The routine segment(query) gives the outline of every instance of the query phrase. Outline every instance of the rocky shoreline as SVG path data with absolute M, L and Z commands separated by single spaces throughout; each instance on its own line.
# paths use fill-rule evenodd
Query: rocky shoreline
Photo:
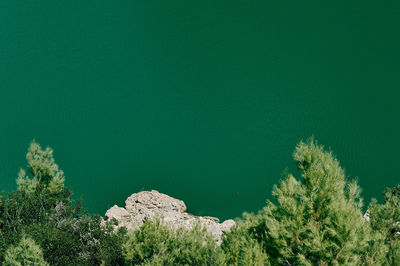
M 217 244 L 221 244 L 221 239 L 224 232 L 228 232 L 235 223 L 232 219 L 227 220 L 221 223 L 218 218 L 207 216 L 197 216 L 187 213 L 187 209 L 185 204 L 182 200 L 176 199 L 167 195 L 154 190 L 150 191 L 144 191 L 132 194 L 125 202 L 125 208 L 115 205 L 108 210 L 105 215 L 108 220 L 115 218 L 119 222 L 118 227 L 126 226 L 129 229 L 138 229 L 147 220 L 153 220 L 158 217 L 162 219 L 164 223 L 174 229 L 181 227 L 184 227 L 190 229 L 198 222 L 215 238 Z

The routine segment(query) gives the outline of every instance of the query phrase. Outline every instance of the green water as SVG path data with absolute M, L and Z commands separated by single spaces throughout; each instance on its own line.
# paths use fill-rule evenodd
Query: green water
M 15 187 L 15 179 L 19 168 L 26 165 L 25 152 L 31 139 L 54 148 L 56 160 L 67 175 L 66 182 L 78 196 L 82 195 L 90 212 L 104 213 L 111 205 L 122 204 L 130 194 L 142 190 L 156 189 L 185 201 L 191 212 L 223 218 L 238 216 L 244 211 L 255 211 L 264 205 L 273 185 L 278 182 L 284 169 L 294 167 L 291 155 L 297 142 L 314 134 L 316 139 L 332 148 L 351 177 L 358 176 L 366 202 L 372 197 L 380 197 L 383 188 L 399 184 L 400 88 L 400 3 L 396 1 L 220 1 L 149 1 L 70 0 L 66 1 L 0 0 L 0 187 L 7 190 Z

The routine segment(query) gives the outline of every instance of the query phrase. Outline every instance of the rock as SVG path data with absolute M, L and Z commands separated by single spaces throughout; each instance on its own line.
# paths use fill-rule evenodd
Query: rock
M 119 207 L 116 205 L 115 205 L 107 211 L 105 215 L 110 219 L 114 218 L 118 220 L 124 219 L 126 218 L 130 218 L 130 216 L 129 212 L 126 211 L 126 209 Z
M 363 216 L 364 219 L 369 222 L 370 221 L 370 217 L 369 210 L 367 210 Z
M 118 227 L 124 226 L 133 230 L 137 229 L 147 220 L 152 220 L 158 217 L 162 219 L 164 223 L 174 229 L 181 227 L 184 227 L 190 229 L 198 222 L 210 233 L 212 234 L 218 244 L 220 244 L 223 232 L 229 232 L 230 228 L 236 223 L 232 220 L 227 220 L 220 224 L 218 218 L 207 216 L 195 216 L 186 212 L 187 208 L 184 202 L 154 190 L 151 191 L 144 191 L 133 194 L 125 200 L 125 208 L 122 208 L 115 205 L 107 211 L 105 215 L 109 220 L 115 218 L 119 222 Z
M 235 225 L 235 221 L 231 219 L 224 221 L 220 226 L 221 230 L 224 232 L 229 232 L 231 227 Z

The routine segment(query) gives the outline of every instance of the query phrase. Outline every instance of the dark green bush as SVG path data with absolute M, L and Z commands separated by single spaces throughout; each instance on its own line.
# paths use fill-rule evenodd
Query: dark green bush
M 80 200 L 76 204 L 71 198 L 72 193 L 64 184 L 64 175 L 55 162 L 53 156 L 53 151 L 49 148 L 42 150 L 38 144 L 33 142 L 28 150 L 27 157 L 30 176 L 26 175 L 25 171 L 21 170 L 17 180 L 18 189 L 5 194 L 0 198 L 0 260 L 3 260 L 6 247 L 17 244 L 25 232 L 37 243 L 41 246 L 45 260 L 52 265 L 97 265 L 104 261 L 108 265 L 121 265 L 123 261 L 121 249 L 123 241 L 123 231 L 114 234 L 112 225 L 103 225 L 99 216 L 91 216 L 82 211 Z

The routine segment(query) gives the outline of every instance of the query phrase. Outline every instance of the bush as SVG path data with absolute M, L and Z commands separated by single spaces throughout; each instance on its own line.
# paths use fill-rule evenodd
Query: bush
M 222 250 L 216 245 L 215 241 L 210 234 L 198 224 L 191 230 L 180 228 L 176 230 L 171 229 L 167 226 L 162 224 L 160 220 L 152 221 L 147 220 L 138 230 L 132 231 L 128 234 L 127 240 L 123 246 L 123 254 L 126 261 L 129 265 L 222 265 L 224 261 Z
M 45 259 L 52 265 L 98 265 L 103 261 L 109 265 L 122 265 L 123 263 L 121 248 L 123 242 L 124 234 L 122 230 L 115 233 L 112 228 L 108 229 L 101 224 L 101 219 L 97 216 L 88 217 L 80 216 L 82 217 L 67 220 L 58 226 L 50 223 L 42 225 L 36 224 L 26 227 L 31 234 L 43 248 L 45 252 Z
M 27 155 L 28 164 L 30 176 L 26 174 L 25 170 L 20 171 L 17 181 L 18 190 L 9 192 L 0 198 L 0 257 L 2 261 L 4 254 L 4 247 L 15 244 L 24 232 L 30 232 L 31 236 L 43 249 L 43 257 L 52 265 L 98 265 L 102 262 L 112 265 L 119 265 L 123 263 L 122 252 L 121 248 L 124 236 L 124 231 L 114 232 L 112 226 L 108 223 L 102 224 L 100 217 L 95 215 L 89 216 L 81 207 L 81 199 L 76 204 L 71 198 L 72 193 L 64 184 L 64 175 L 55 162 L 53 156 L 53 151 L 49 148 L 42 150 L 38 144 L 34 142 L 30 145 Z
M 227 265 L 270 265 L 268 256 L 263 247 L 263 243 L 258 241 L 259 237 L 256 235 L 259 233 L 263 234 L 263 230 L 260 231 L 258 225 L 263 224 L 263 221 L 260 221 L 261 215 L 256 216 L 252 214 L 244 213 L 244 219 L 235 221 L 237 223 L 231 228 L 230 232 L 224 235 L 221 247 L 225 254 Z
M 399 186 L 392 189 L 387 188 L 384 193 L 385 197 L 383 204 L 378 204 L 375 198 L 371 203 L 368 210 L 371 225 L 373 229 L 381 233 L 385 236 L 385 242 L 388 249 L 385 259 L 386 259 L 385 263 L 389 265 L 400 265 L 400 199 Z

